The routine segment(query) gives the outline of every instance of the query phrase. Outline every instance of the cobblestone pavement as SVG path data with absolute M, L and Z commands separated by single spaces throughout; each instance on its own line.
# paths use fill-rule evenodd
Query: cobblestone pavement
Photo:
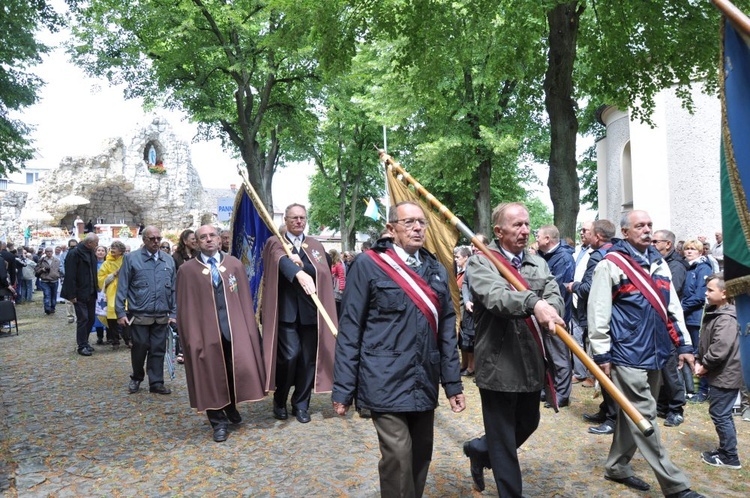
M 353 414 L 341 419 L 332 412 L 329 395 L 314 395 L 311 408 L 312 422 L 303 426 L 294 420 L 278 421 L 271 417 L 271 399 L 240 407 L 245 422 L 231 431 L 227 443 L 214 444 L 205 415 L 190 410 L 182 366 L 169 386 L 173 392 L 169 397 L 142 392 L 128 395 L 129 355 L 127 348 L 116 351 L 101 345 L 91 358 L 75 354 L 74 325 L 66 322 L 64 306 L 58 306 L 56 315 L 46 316 L 41 309 L 41 293 L 34 293 L 35 303 L 18 305 L 20 336 L 0 336 L 0 494 L 23 497 L 124 496 L 170 497 L 175 496 L 260 497 L 341 496 L 368 497 L 379 496 L 377 467 L 379 451 L 372 423 Z M 659 492 L 636 493 L 602 478 L 610 437 L 589 435 L 580 414 L 595 411 L 599 400 L 592 399 L 592 390 L 575 386 L 572 405 L 556 415 L 543 409 L 541 426 L 520 451 L 526 497 L 562 497 L 660 496 Z M 699 452 L 716 447 L 717 438 L 705 404 L 687 406 L 686 422 L 678 428 L 662 428 L 662 436 L 674 461 L 689 474 L 693 488 L 713 497 L 750 496 L 749 423 L 736 418 L 740 442 L 740 455 L 747 467 L 737 472 L 702 465 Z M 465 412 L 453 415 L 444 399 L 436 413 L 434 454 L 425 494 L 430 497 L 481 496 L 472 490 L 468 461 L 461 452 L 462 442 L 483 432 L 477 388 L 470 379 L 465 384 L 468 406 Z M 635 473 L 657 488 L 656 480 L 639 453 L 634 460 Z M 488 470 L 486 496 L 498 494 Z

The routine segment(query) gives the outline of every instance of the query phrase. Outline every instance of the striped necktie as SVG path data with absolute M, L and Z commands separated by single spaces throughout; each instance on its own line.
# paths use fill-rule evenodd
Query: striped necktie
M 209 257 L 207 261 L 209 264 L 212 277 L 213 285 L 217 288 L 219 285 L 221 280 L 220 276 L 219 271 L 216 265 L 216 261 L 213 257 Z
M 516 256 L 515 255 L 511 261 L 511 264 L 518 270 L 520 270 L 521 265 L 522 261 L 521 261 L 520 257 Z

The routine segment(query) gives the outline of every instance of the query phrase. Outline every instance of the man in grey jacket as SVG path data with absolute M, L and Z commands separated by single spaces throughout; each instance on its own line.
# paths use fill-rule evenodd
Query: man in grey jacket
M 115 302 L 115 311 L 120 325 L 124 327 L 132 320 L 131 328 L 132 334 L 131 362 L 133 371 L 128 388 L 131 394 L 137 392 L 145 376 L 144 361 L 148 375 L 150 392 L 160 394 L 171 394 L 170 389 L 164 386 L 163 364 L 170 322 L 176 322 L 175 279 L 176 273 L 173 258 L 158 248 L 162 239 L 159 228 L 148 226 L 142 232 L 143 248 L 126 255 L 119 273 L 118 287 Z M 126 313 L 125 306 L 126 301 L 128 307 Z
M 507 259 L 529 286 L 525 291 L 514 290 L 489 259 L 481 255 L 471 256 L 468 265 L 469 286 L 474 299 L 475 327 L 476 335 L 475 348 L 476 383 L 480 391 L 488 454 L 483 451 L 484 440 L 474 440 L 466 443 L 463 449 L 472 462 L 472 476 L 478 488 L 483 488 L 482 468 L 476 465 L 491 466 L 499 494 L 503 497 L 520 497 L 522 493 L 522 479 L 517 450 L 535 431 L 540 419 L 540 394 L 544 386 L 545 369 L 544 358 L 530 327 L 554 331 L 556 324 L 565 325 L 562 316 L 564 306 L 559 287 L 543 258 L 526 251 L 530 230 L 529 212 L 522 203 L 499 204 L 493 211 L 493 230 L 496 240 L 488 247 L 496 257 Z

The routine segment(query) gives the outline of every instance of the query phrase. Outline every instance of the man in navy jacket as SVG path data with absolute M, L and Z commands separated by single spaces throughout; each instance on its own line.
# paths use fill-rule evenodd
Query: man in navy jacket
M 382 455 L 379 465 L 381 496 L 419 496 L 423 493 L 433 448 L 434 411 L 438 404 L 438 386 L 441 380 L 453 412 L 461 412 L 465 406 L 460 373 L 455 330 L 455 313 L 451 301 L 446 269 L 423 247 L 428 221 L 419 205 L 408 202 L 391 207 L 387 227 L 393 239 L 380 239 L 372 251 L 361 254 L 350 267 L 342 303 L 342 313 L 336 347 L 332 400 L 335 411 L 344 416 L 356 396 L 358 407 L 371 410 L 373 423 L 377 431 Z

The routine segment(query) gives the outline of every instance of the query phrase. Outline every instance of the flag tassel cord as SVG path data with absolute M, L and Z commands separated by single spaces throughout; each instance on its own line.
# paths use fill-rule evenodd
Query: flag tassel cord
M 475 233 L 444 205 L 440 202 L 399 164 L 390 156 L 382 150 L 379 150 L 379 156 L 381 161 L 394 172 L 399 174 L 428 202 L 443 215 L 445 219 L 472 242 L 498 269 L 503 277 L 514 287 L 519 290 L 526 290 L 525 286 L 519 282 L 477 237 Z M 561 325 L 556 325 L 556 334 L 595 376 L 602 386 L 613 398 L 644 435 L 649 436 L 653 434 L 654 430 L 652 425 L 630 402 L 598 366 L 583 350 L 571 335 Z
M 272 218 L 249 180 L 245 171 L 240 168 L 238 168 L 248 195 L 258 211 L 263 221 L 275 237 L 279 239 L 288 257 L 292 257 L 291 245 L 286 243 L 284 239 L 275 225 Z M 310 295 L 318 310 L 334 336 L 337 336 L 338 332 L 337 328 L 334 324 L 315 291 Z

